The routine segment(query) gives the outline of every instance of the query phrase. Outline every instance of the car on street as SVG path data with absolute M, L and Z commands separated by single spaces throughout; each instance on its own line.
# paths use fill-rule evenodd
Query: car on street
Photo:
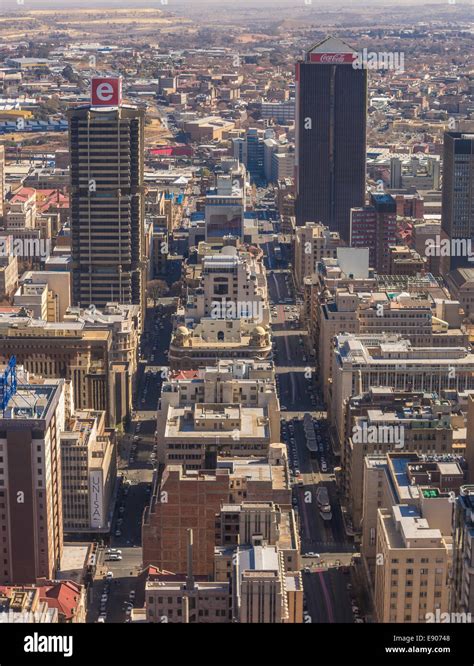
M 121 530 L 116 530 L 115 533 L 115 537 L 120 537 L 122 534 Z
M 114 548 L 107 548 L 105 552 L 108 555 L 113 554 L 117 554 L 121 555 L 122 554 L 122 550 Z
M 114 575 L 112 571 L 108 571 L 105 576 L 106 577 L 104 578 L 109 580 L 113 578 L 114 576 Z

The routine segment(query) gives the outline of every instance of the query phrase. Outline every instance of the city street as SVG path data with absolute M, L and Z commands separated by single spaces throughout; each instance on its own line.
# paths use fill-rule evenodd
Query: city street
M 280 400 L 282 423 L 282 440 L 288 444 L 290 468 L 293 484 L 293 505 L 298 518 L 304 567 L 303 582 L 305 592 L 306 622 L 353 622 L 350 596 L 347 586 L 351 581 L 350 565 L 354 547 L 346 536 L 334 476 L 334 462 L 326 428 L 324 406 L 316 388 L 314 358 L 308 349 L 306 331 L 299 329 L 299 308 L 296 303 L 293 282 L 290 271 L 271 271 L 268 277 L 269 294 L 272 308 L 272 339 L 278 391 Z M 312 457 L 307 447 L 302 418 L 308 412 L 317 425 L 318 441 L 318 453 Z M 330 521 L 323 521 L 316 502 L 317 490 L 321 485 L 327 488 L 333 516 Z
M 121 561 L 108 559 L 104 548 L 100 548 L 97 569 L 98 575 L 90 591 L 88 621 L 95 622 L 101 612 L 105 614 L 105 623 L 125 622 L 127 618 L 127 604 L 132 604 L 137 578 L 142 566 L 141 527 L 143 512 L 149 500 L 154 469 L 154 450 L 156 422 L 156 410 L 162 383 L 167 375 L 167 352 L 171 334 L 171 308 L 158 306 L 155 311 L 149 309 L 140 351 L 142 356 L 135 395 L 135 416 L 128 431 L 120 441 L 118 466 L 123 481 L 116 504 L 110 542 L 107 547 L 121 551 Z M 114 575 L 109 581 L 103 578 L 109 571 Z

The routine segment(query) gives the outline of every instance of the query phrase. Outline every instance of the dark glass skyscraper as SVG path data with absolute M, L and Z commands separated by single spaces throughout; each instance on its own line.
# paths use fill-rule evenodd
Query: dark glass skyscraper
M 365 201 L 366 151 L 367 70 L 352 67 L 356 55 L 352 48 L 339 39 L 329 37 L 307 52 L 305 61 L 296 64 L 296 186 L 297 190 L 296 213 L 297 226 L 310 221 L 322 222 L 333 231 L 338 231 L 343 239 L 350 241 L 350 208 L 363 206 Z
M 474 267 L 473 258 L 471 249 L 474 241 L 474 132 L 445 132 L 444 139 L 442 201 L 442 237 L 444 242 L 449 241 L 450 251 L 441 257 L 441 272 L 446 273 L 450 270 L 461 267 Z

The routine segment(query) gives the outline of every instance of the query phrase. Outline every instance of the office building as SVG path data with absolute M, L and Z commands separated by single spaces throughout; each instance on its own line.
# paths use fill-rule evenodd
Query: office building
M 370 387 L 390 386 L 397 390 L 408 390 L 425 391 L 441 395 L 444 390 L 452 389 L 463 391 L 474 389 L 474 354 L 465 347 L 415 347 L 407 340 L 395 335 L 386 334 L 376 335 L 362 335 L 342 334 L 335 337 L 333 373 L 332 384 L 330 388 L 330 407 L 331 417 L 337 433 L 338 442 L 342 442 L 344 437 L 344 403 L 346 399 L 355 394 L 369 391 Z
M 445 275 L 448 271 L 461 267 L 470 267 L 472 263 L 470 244 L 474 238 L 474 134 L 455 132 L 445 132 L 444 139 L 443 184 L 442 189 L 442 238 L 450 244 L 451 249 L 450 256 L 441 256 L 441 272 Z M 458 240 L 464 240 L 464 245 L 460 244 Z
M 241 623 L 268 623 L 272 624 L 302 622 L 303 610 L 303 592 L 301 572 L 286 573 L 284 563 L 283 553 L 279 550 L 277 546 L 269 545 L 257 537 L 253 546 L 237 547 L 233 575 L 233 613 L 234 621 Z
M 25 370 L 39 377 L 53 378 L 62 377 L 71 381 L 73 386 L 75 406 L 79 409 L 91 409 L 106 412 L 108 424 L 114 425 L 130 415 L 132 394 L 131 389 L 132 379 L 130 367 L 120 355 L 136 354 L 136 347 L 120 349 L 114 352 L 114 334 L 107 325 L 101 326 L 87 325 L 85 321 L 74 320 L 58 323 L 52 323 L 32 318 L 21 311 L 0 315 L 0 362 L 6 363 L 11 356 L 15 355 L 18 363 L 24 366 Z M 119 354 L 117 361 L 112 360 L 114 353 Z
M 353 49 L 340 39 L 328 37 L 307 52 L 305 61 L 296 64 L 296 165 L 295 172 L 297 192 L 296 209 L 297 225 L 303 225 L 309 221 L 319 221 L 332 231 L 338 231 L 342 239 L 350 241 L 350 209 L 364 206 L 366 167 L 367 69 L 355 69 L 352 65 L 356 55 Z
M 359 248 L 368 247 L 370 252 L 370 266 L 381 274 L 390 273 L 390 258 L 389 247 L 398 243 L 397 232 L 397 221 L 396 202 L 392 195 L 372 193 L 370 197 L 370 205 L 351 209 L 350 214 L 350 246 Z
M 208 243 L 224 243 L 224 236 L 231 236 L 243 241 L 244 225 L 244 190 L 230 176 L 224 175 L 217 176 L 217 184 L 216 188 L 209 190 L 206 195 L 205 204 L 205 238 Z
M 144 110 L 123 104 L 118 93 L 111 105 L 106 105 L 94 91 L 105 85 L 113 86 L 120 79 L 108 79 L 108 83 L 93 86 L 93 100 L 92 104 L 78 106 L 69 111 L 69 138 L 71 158 L 71 217 L 73 272 L 73 303 L 87 307 L 92 304 L 101 309 L 109 301 L 144 306 L 145 276 L 144 231 Z
M 337 247 L 342 245 L 338 232 L 332 232 L 324 225 L 313 222 L 308 222 L 302 226 L 296 227 L 295 231 L 293 264 L 294 268 L 296 285 L 299 289 L 303 289 L 304 278 L 310 277 L 316 272 L 318 263 L 325 257 L 333 258 L 337 258 Z
M 54 578 L 59 568 L 63 545 L 62 493 L 60 446 L 60 435 L 65 426 L 66 412 L 66 383 L 62 378 L 38 384 L 23 383 L 4 397 L 3 410 L 0 419 L 0 453 L 2 460 L 0 467 L 1 490 L 0 497 L 3 507 L 0 517 L 2 549 L 2 565 L 0 569 L 0 584 L 15 584 L 34 583 L 39 578 Z
M 464 419 L 459 407 L 448 400 L 435 398 L 420 393 L 396 391 L 388 387 L 372 387 L 366 395 L 349 398 L 346 408 L 346 435 L 343 449 L 341 451 L 341 488 L 347 502 L 347 508 L 356 531 L 360 530 L 362 517 L 364 460 L 367 455 L 394 452 L 412 452 L 425 455 L 447 455 L 465 450 L 456 437 L 460 427 L 464 429 Z
M 200 403 L 209 404 L 232 404 L 244 407 L 266 407 L 268 412 L 271 441 L 279 441 L 280 435 L 279 401 L 276 389 L 274 364 L 270 361 L 258 362 L 251 360 L 228 361 L 218 360 L 215 367 L 202 367 L 197 370 L 176 371 L 171 374 L 168 380 L 163 383 L 157 411 L 157 432 L 164 432 L 169 416 L 169 407 L 185 407 Z
M 376 549 L 380 564 L 375 566 L 375 585 L 374 595 L 376 620 L 381 623 L 392 622 L 411 623 L 426 622 L 430 614 L 447 612 L 449 596 L 448 577 L 450 557 L 450 539 L 446 539 L 439 528 L 432 526 L 432 521 L 424 518 L 416 507 L 403 503 L 389 508 L 378 509 L 377 536 Z
M 460 493 L 455 502 L 453 514 L 453 542 L 450 611 L 454 613 L 460 613 L 471 614 L 470 618 L 463 620 L 471 622 L 474 615 L 474 550 L 473 546 L 474 536 L 474 485 L 466 485 L 460 488 Z
M 60 436 L 62 479 L 63 518 L 64 531 L 68 533 L 77 533 L 106 532 L 110 531 L 113 505 L 111 503 L 115 487 L 117 467 L 115 441 L 115 430 L 105 428 L 105 412 L 84 411 L 76 411 L 66 424 L 65 429 Z

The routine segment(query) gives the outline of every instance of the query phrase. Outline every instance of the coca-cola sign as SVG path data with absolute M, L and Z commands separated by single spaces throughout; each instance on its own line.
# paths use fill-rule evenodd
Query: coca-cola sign
M 355 53 L 310 53 L 310 62 L 315 62 L 323 64 L 331 64 L 335 65 L 340 64 L 352 64 L 355 57 Z

